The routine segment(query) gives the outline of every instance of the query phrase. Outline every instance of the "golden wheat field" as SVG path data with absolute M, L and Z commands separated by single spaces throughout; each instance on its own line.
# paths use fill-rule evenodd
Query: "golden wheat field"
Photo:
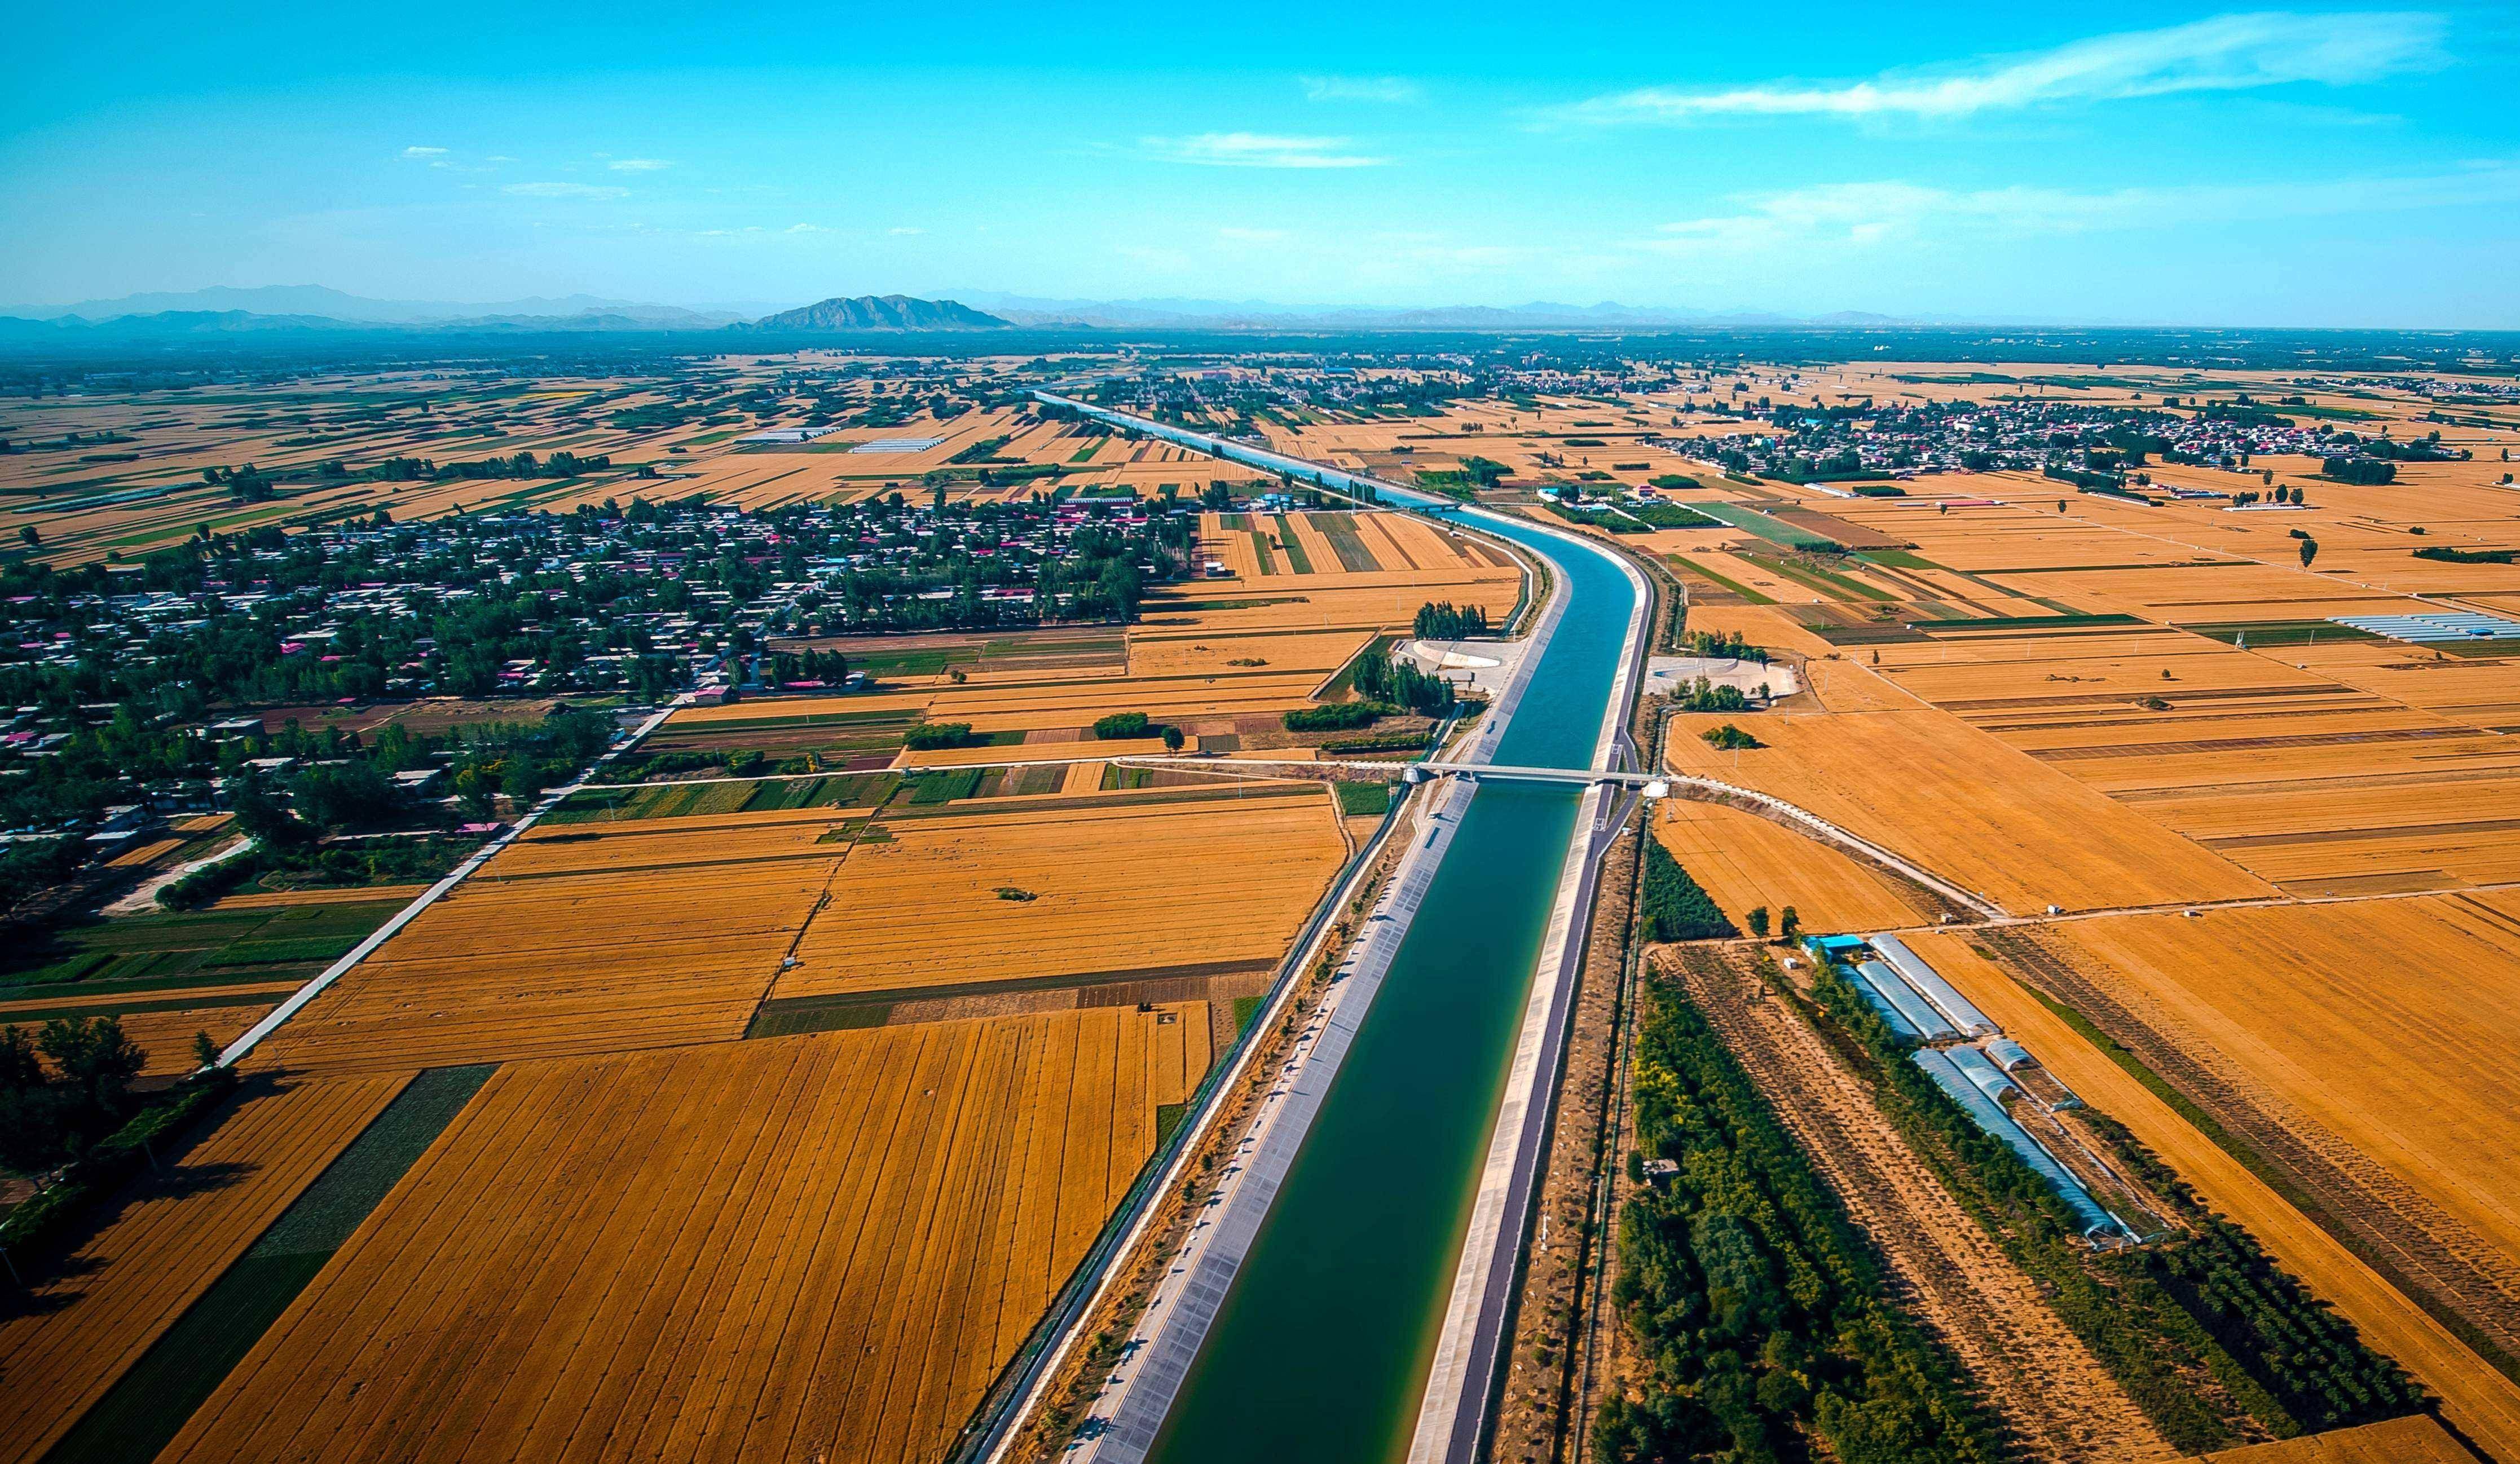
M 2269 895 L 2272 889 L 2244 870 L 1953 717 L 1933 710 L 1759 716 L 1752 726 L 1764 748 L 1717 752 L 1698 735 L 1726 719 L 1710 713 L 1674 717 L 1665 752 L 1669 767 L 1771 792 L 1933 869 L 2019 913 L 2053 904 L 2070 909 Z
M 1176 1008 L 1097 1010 L 824 1034 L 665 1052 L 530 1063 L 504 1068 L 191 1420 L 163 1457 L 178 1460 L 247 1459 L 936 1459 L 1152 1149 L 1156 1106 L 1185 1095 L 1178 1034 L 1204 1033 L 1204 1015 Z
M 2193 919 L 2172 914 L 2111 917 L 2053 926 L 2041 939 L 2079 960 L 2180 1033 L 2181 1045 L 2219 1055 L 2242 1080 L 2329 1131 L 2489 1240 L 2503 1256 L 2520 1257 L 2520 987 L 2503 978 L 2520 966 L 2520 895 L 2482 892 L 2449 896 L 2208 911 Z
M 141 1191 L 74 1251 L 56 1275 L 34 1286 L 25 1305 L 0 1320 L 0 1459 L 36 1461 L 255 1240 L 260 1233 L 399 1091 L 411 1075 L 406 1072 L 339 1081 L 264 1082 L 247 1091 L 209 1133 L 171 1163 L 165 1183 Z
M 317 998 L 255 1052 L 255 1062 L 325 1072 L 495 1061 L 737 1039 L 849 845 L 824 839 L 846 826 L 832 809 L 548 827 L 518 841 Z
M 2193 1124 L 2149 1087 L 2090 1043 L 2048 1002 L 2034 996 L 1970 934 L 1955 932 L 1912 936 L 1910 944 L 2010 1034 L 2026 1043 L 2068 1087 L 2119 1122 L 2181 1174 L 2212 1207 L 2244 1225 L 2282 1264 L 2442 1399 L 2444 1416 L 2499 1459 L 2520 1452 L 2520 1386 L 2486 1362 L 2430 1313 Z
M 1877 930 L 1921 923 L 1933 917 L 1887 880 L 1846 854 L 1754 814 L 1723 806 L 1667 798 L 1657 809 L 1653 833 L 1719 905 L 1738 929 L 1748 930 L 1747 911 L 1764 907 L 1777 918 L 1788 906 L 1797 912 L 1802 929 L 1818 933 Z
M 861 842 L 832 879 L 829 903 L 813 916 L 774 993 L 778 998 L 1052 977 L 1149 977 L 1201 967 L 1265 965 L 1279 957 L 1345 857 L 1333 806 L 1318 784 L 1257 786 L 1244 795 L 1189 802 L 1094 800 L 1047 809 L 971 810 L 885 821 L 886 840 Z
M 2492 688 L 2510 676 L 2501 660 L 2408 661 L 2408 648 L 2384 649 L 2368 642 L 2247 650 L 2183 633 L 2138 629 L 2035 637 L 1983 637 L 1879 647 L 1881 673 L 1911 691 L 2288 891 L 2316 896 L 2485 886 L 2520 876 L 2520 752 L 2505 734 L 2485 730 L 2494 703 L 2480 700 L 2435 710 L 2388 695 L 2432 665 L 2479 668 L 2483 678 L 2459 684 L 2439 673 L 2433 683 Z M 2325 673 L 2338 664 L 2364 668 L 2369 688 Z M 2400 667 L 2393 685 L 2368 668 Z

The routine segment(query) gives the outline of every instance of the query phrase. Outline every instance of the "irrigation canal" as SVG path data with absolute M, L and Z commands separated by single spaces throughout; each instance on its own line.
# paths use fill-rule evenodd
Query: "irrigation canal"
M 1409 1458 L 1517 1042 L 1584 795 L 1581 787 L 1504 781 L 1479 784 L 1388 971 L 1151 1446 L 1158 1464 L 1383 1464 Z M 1467 509 L 1314 464 L 1063 400 L 1096 417 L 1257 467 L 1296 473 L 1342 492 L 1371 487 L 1383 498 L 1468 521 L 1548 560 L 1567 594 L 1559 621 L 1504 733 L 1484 755 L 1498 764 L 1572 769 L 1605 766 L 1615 720 L 1608 715 L 1640 592 L 1629 571 L 1608 554 L 1517 518 Z M 1418 1440 L 1419 1457 L 1445 1457 L 1445 1441 Z M 1468 1379 L 1477 1407 L 1491 1379 Z

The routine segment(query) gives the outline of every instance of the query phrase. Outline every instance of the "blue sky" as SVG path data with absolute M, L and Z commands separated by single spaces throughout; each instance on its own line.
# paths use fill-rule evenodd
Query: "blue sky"
M 2217 11 L 2167 5 L 1397 7 L 758 7 L 742 12 L 623 3 L 598 7 L 415 5 L 370 15 L 302 7 L 36 7 L 12 24 L 18 90 L 0 98 L 0 301 L 37 304 L 209 285 L 321 284 L 382 297 L 479 300 L 580 291 L 670 303 L 767 302 L 886 291 L 1390 305 L 1576 303 L 2150 323 L 2520 328 L 2520 11 L 2505 2 L 2394 10 Z

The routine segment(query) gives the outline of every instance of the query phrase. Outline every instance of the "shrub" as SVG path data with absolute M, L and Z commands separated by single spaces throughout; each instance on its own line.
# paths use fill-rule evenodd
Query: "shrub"
M 1151 725 L 1149 716 L 1143 712 L 1122 712 L 1102 717 L 1093 724 L 1092 730 L 1095 737 L 1109 740 L 1142 738 L 1148 735 Z
M 1396 714 L 1400 708 L 1373 701 L 1354 701 L 1300 708 L 1286 712 L 1282 719 L 1283 727 L 1289 732 L 1341 731 L 1370 726 L 1383 716 Z
M 1718 750 L 1739 750 L 1758 749 L 1766 746 L 1752 734 L 1732 724 L 1728 723 L 1700 732 L 1701 738 Z
M 1736 687 L 1713 685 L 1708 678 L 1700 676 L 1675 698 L 1679 709 L 1688 712 L 1732 712 L 1749 710 L 1749 700 Z
M 180 1134 L 234 1089 L 238 1081 L 233 1069 L 213 1068 L 185 1080 L 73 1161 L 57 1179 L 0 1220 L 0 1250 L 22 1260 L 39 1254 L 75 1232 L 88 1209 L 140 1170 L 159 1143 Z
M 913 727 L 905 735 L 905 746 L 914 750 L 930 750 L 960 747 L 968 741 L 972 729 L 969 723 L 927 723 Z
M 1721 521 L 1682 506 L 1670 504 L 1649 503 L 1638 506 L 1628 510 L 1637 518 L 1655 528 L 1685 528 L 1721 527 Z

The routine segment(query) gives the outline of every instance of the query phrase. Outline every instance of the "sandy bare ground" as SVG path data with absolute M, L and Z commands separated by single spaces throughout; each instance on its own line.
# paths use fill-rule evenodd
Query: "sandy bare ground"
M 2052 1461 L 2174 1459 L 2179 1455 L 2044 1301 L 2035 1283 L 2008 1260 L 1875 1107 L 1867 1087 L 1800 1017 L 1762 988 L 1753 952 L 1740 948 L 1677 948 L 1660 955 L 1665 972 L 1681 981 L 1857 1222 L 1883 1253 L 1909 1313 L 1944 1341 L 1966 1368 L 1982 1400 L 2016 1442 L 2022 1458 Z

